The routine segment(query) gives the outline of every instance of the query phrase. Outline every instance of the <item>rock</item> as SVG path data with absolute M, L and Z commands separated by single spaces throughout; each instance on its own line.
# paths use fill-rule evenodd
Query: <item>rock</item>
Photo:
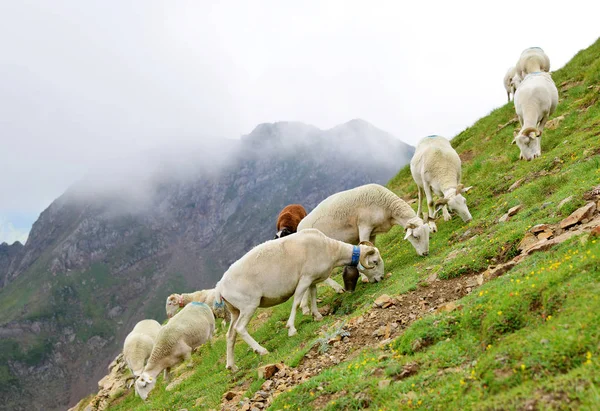
M 540 344 L 548 344 L 549 342 L 549 340 L 547 339 L 542 339 L 541 341 L 540 339 Z
M 589 202 L 584 206 L 580 208 L 575 211 L 569 216 L 560 222 L 559 227 L 563 229 L 570 227 L 580 222 L 584 219 L 592 216 L 596 209 L 596 204 L 593 202 Z
M 377 298 L 374 302 L 373 307 L 377 307 L 381 308 L 382 307 L 386 304 L 389 303 L 393 304 L 392 300 L 390 296 L 386 294 L 383 294 Z
M 565 116 L 563 115 L 561 115 L 552 119 L 547 122 L 545 128 L 548 129 L 553 130 L 557 128 L 562 120 L 564 120 Z
M 180 384 L 186 379 L 194 373 L 194 371 L 189 371 L 182 374 L 169 384 L 167 386 L 165 389 L 166 391 L 170 391 L 177 387 Z
M 573 199 L 573 196 L 570 196 L 566 198 L 562 200 L 561 200 L 557 206 L 557 210 L 560 210 L 565 204 Z
M 426 281 L 428 284 L 432 284 L 434 282 L 438 280 L 438 276 L 437 273 L 433 273 L 427 277 Z
M 318 309 L 319 313 L 325 316 L 329 315 L 331 309 L 329 305 L 325 305 Z
M 519 187 L 521 186 L 521 184 L 526 180 L 523 178 L 521 178 L 511 185 L 508 189 L 509 192 L 511 192 L 515 190 Z
M 267 391 L 271 390 L 271 389 L 273 385 L 273 381 L 271 380 L 267 380 L 261 385 L 261 389 Z
M 223 396 L 224 399 L 228 401 L 232 400 L 237 394 L 236 392 L 232 391 L 227 391 Z
M 488 281 L 498 277 L 509 271 L 511 269 L 518 263 L 513 260 L 509 261 L 509 262 L 493 267 L 488 268 L 483 274 L 483 280 L 487 282 Z
M 372 336 L 377 337 L 381 337 L 385 335 L 386 331 L 386 326 L 382 326 L 380 327 L 372 333 Z
M 286 366 L 282 363 L 278 363 L 280 364 L 270 364 L 263 366 L 258 369 L 258 377 L 261 379 L 268 379 L 272 377 L 276 372 L 284 368 Z
M 522 205 L 519 204 L 519 205 L 513 207 L 509 209 L 507 213 L 509 217 L 511 217 L 518 213 L 522 208 Z
M 383 389 L 387 388 L 391 384 L 391 380 L 389 379 L 379 380 L 378 387 L 379 389 Z
M 598 226 L 593 229 L 592 230 L 590 233 L 591 236 L 600 236 L 600 226 Z
M 509 216 L 507 212 L 506 214 L 505 214 L 499 218 L 498 222 L 503 223 L 503 222 L 507 222 L 509 220 Z
M 518 251 L 522 251 L 530 247 L 535 244 L 539 241 L 537 237 L 533 234 L 529 232 L 527 232 L 521 241 L 518 247 Z
M 385 277 L 388 278 L 390 278 L 392 275 L 392 273 L 390 272 L 388 272 Z
M 266 391 L 260 390 L 255 393 L 255 396 L 258 396 L 264 398 L 268 398 L 269 394 Z
M 538 224 L 534 226 L 529 230 L 529 231 L 534 234 L 550 229 L 550 226 L 547 224 Z
M 390 344 L 392 340 L 393 339 L 390 338 L 382 340 L 379 344 L 379 348 L 383 348 L 389 344 L 389 342 Z
M 454 302 L 448 302 L 438 307 L 436 311 L 439 312 L 451 312 L 455 310 L 460 310 L 464 307 L 463 306 Z
M 552 231 L 548 230 L 537 235 L 537 238 L 542 241 L 546 240 L 552 237 L 554 234 Z
M 464 247 L 453 251 L 449 253 L 448 254 L 444 260 L 445 263 L 450 261 L 454 259 L 459 256 L 459 255 L 468 253 L 470 249 L 469 247 Z
M 543 209 L 547 208 L 548 207 L 553 203 L 551 202 L 544 202 L 541 207 Z
M 415 362 L 410 362 L 412 363 L 405 364 L 403 367 L 402 371 L 397 374 L 393 375 L 394 380 L 399 380 L 407 378 L 415 374 L 419 371 L 419 365 Z

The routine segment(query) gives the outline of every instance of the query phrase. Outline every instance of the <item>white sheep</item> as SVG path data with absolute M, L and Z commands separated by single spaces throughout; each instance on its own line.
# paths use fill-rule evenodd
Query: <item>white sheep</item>
M 179 294 L 175 293 L 168 296 L 166 302 L 166 313 L 168 318 L 173 317 L 179 308 L 181 308 L 192 302 L 199 302 L 206 303 L 213 311 L 215 318 L 223 318 L 222 327 L 225 327 L 230 320 L 230 315 L 224 306 L 218 307 L 214 305 L 215 297 L 215 293 L 214 289 L 207 289 L 189 293 Z
M 125 339 L 123 349 L 124 360 L 135 378 L 142 374 L 146 361 L 150 356 L 157 336 L 161 328 L 161 324 L 154 320 L 150 319 L 146 319 L 137 323 Z
M 143 371 L 136 381 L 135 386 L 136 392 L 144 401 L 156 383 L 156 378 L 163 369 L 167 380 L 170 368 L 185 360 L 189 359 L 193 350 L 208 341 L 213 336 L 215 328 L 215 321 L 213 313 L 210 307 L 203 303 L 191 302 L 169 320 L 167 324 L 162 327 L 157 337 L 149 359 Z
M 510 102 L 511 94 L 513 95 L 513 99 L 517 88 L 522 80 L 520 76 L 516 71 L 516 67 L 512 67 L 508 69 L 508 70 L 504 78 L 504 86 L 507 93 L 508 102 Z
M 388 232 L 395 225 L 401 225 L 406 231 L 404 239 L 409 240 L 419 255 L 427 255 L 429 251 L 429 227 L 419 218 L 408 204 L 387 188 L 377 184 L 368 184 L 331 195 L 314 208 L 298 225 L 298 231 L 308 228 L 316 228 L 331 238 L 351 244 L 357 244 L 362 241 L 368 241 L 375 243 L 376 235 Z M 326 283 L 331 286 L 338 292 L 344 292 L 343 288 L 332 279 L 328 279 Z M 350 281 L 348 287 L 350 292 L 356 284 L 356 281 Z M 361 274 L 369 276 L 367 272 L 359 267 Z M 306 300 L 302 305 L 305 312 Z M 348 278 L 344 277 L 345 284 Z
M 378 249 L 367 245 L 356 246 L 332 239 L 315 229 L 306 229 L 280 239 L 268 241 L 255 247 L 230 266 L 216 286 L 217 295 L 216 304 L 225 302 L 231 314 L 231 321 L 227 336 L 227 368 L 235 370 L 234 359 L 234 346 L 238 333 L 254 351 L 262 355 L 267 354 L 267 350 L 256 342 L 248 332 L 246 328 L 257 308 L 274 306 L 283 303 L 294 295 L 294 299 L 287 325 L 289 337 L 296 334 L 295 319 L 297 308 L 303 295 L 310 292 L 312 299 L 311 311 L 316 321 L 322 318 L 316 307 L 316 284 L 327 279 L 334 267 L 361 264 L 366 268 L 370 281 L 379 281 L 383 275 L 383 263 Z
M 550 116 L 555 110 L 558 104 L 558 91 L 554 82 L 549 73 L 541 72 L 528 74 L 519 87 L 515 95 L 515 109 L 522 127 L 518 134 L 513 140 L 513 144 L 517 144 L 520 149 L 520 159 L 530 160 L 541 155 L 541 137 L 544 127 Z
M 521 54 L 519 59 L 515 67 L 516 68 L 516 72 L 523 80 L 527 74 L 538 72 L 549 72 L 550 68 L 550 63 L 549 58 L 541 48 L 537 47 L 533 47 L 524 50 Z
M 462 194 L 468 191 L 473 187 L 465 187 L 461 183 L 461 162 L 460 158 L 448 140 L 441 136 L 433 135 L 424 138 L 418 144 L 410 164 L 411 173 L 418 189 L 418 206 L 417 215 L 421 214 L 424 221 L 428 223 L 433 231 L 437 231 L 434 220 L 438 210 L 434 211 L 434 207 L 442 207 L 445 222 L 451 219 L 447 207 L 456 212 L 464 222 L 470 221 L 472 217 L 468 209 L 465 199 Z M 422 211 L 422 194 L 423 190 L 426 197 L 428 212 Z M 441 198 L 434 205 L 433 194 Z

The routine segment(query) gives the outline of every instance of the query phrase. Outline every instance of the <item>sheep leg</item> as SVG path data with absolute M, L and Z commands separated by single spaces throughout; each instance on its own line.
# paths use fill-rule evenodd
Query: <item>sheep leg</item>
M 305 294 L 302 299 L 301 304 L 301 308 L 303 315 L 308 315 L 310 314 L 309 301 L 309 293 L 305 293 Z
M 306 294 L 308 289 L 312 284 L 312 280 L 306 277 L 302 277 L 297 286 L 294 295 L 294 299 L 291 311 L 290 316 L 285 326 L 289 329 L 288 336 L 293 336 L 297 334 L 297 331 L 294 325 L 295 321 L 296 311 L 301 302 L 302 297 Z M 316 304 L 316 299 L 315 301 L 310 304 Z
M 452 217 L 451 216 L 448 210 L 448 209 L 447 205 L 444 205 L 442 209 L 444 221 L 450 221 Z
M 255 352 L 261 355 L 265 355 L 268 354 L 268 350 L 261 346 L 248 332 L 246 328 L 255 311 L 257 307 L 246 307 L 240 311 L 240 315 L 235 325 L 235 329 L 242 338 L 253 350 Z
M 165 382 L 171 381 L 170 380 L 170 367 L 168 367 L 164 369 L 163 374 L 163 378 Z
M 421 215 L 424 219 L 424 216 L 422 216 L 422 190 L 420 186 L 418 185 L 417 184 L 418 194 L 418 207 L 416 215 L 417 215 L 418 218 Z
M 428 212 L 427 216 L 423 212 L 423 219 L 425 223 L 429 225 L 432 232 L 437 232 L 437 227 L 433 219 L 435 218 L 434 203 L 433 198 L 429 184 L 424 184 L 423 189 L 425 193 L 428 207 Z
M 317 289 L 315 284 L 314 284 L 309 287 L 309 290 L 311 298 L 311 310 L 315 321 L 320 321 L 322 320 L 322 316 L 319 312 L 317 308 L 317 302 L 316 304 L 317 296 Z
M 234 363 L 234 348 L 237 336 L 237 333 L 235 329 L 236 324 L 240 314 L 239 310 L 232 307 L 230 310 L 231 315 L 231 319 L 226 337 L 227 341 L 227 362 L 226 369 L 230 369 L 235 372 L 237 368 Z

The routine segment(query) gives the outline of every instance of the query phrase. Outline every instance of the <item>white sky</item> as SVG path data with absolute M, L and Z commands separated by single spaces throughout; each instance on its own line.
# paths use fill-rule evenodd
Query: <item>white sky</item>
M 258 123 L 288 120 L 301 121 L 325 129 L 359 117 L 413 145 L 422 136 L 436 133 L 451 137 L 507 100 L 501 80 L 509 66 L 513 65 L 524 48 L 540 45 L 549 55 L 553 71 L 565 64 L 577 51 L 592 44 L 599 35 L 600 2 L 584 1 L 472 1 L 240 1 L 26 1 L 0 0 L 0 242 L 23 236 L 37 215 L 70 185 L 95 167 L 154 147 L 193 143 L 203 137 L 236 138 L 251 131 Z

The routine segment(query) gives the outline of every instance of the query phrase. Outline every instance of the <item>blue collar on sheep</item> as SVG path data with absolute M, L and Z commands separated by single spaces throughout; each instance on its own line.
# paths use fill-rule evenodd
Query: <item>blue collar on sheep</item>
M 353 246 L 352 259 L 350 265 L 356 267 L 359 263 L 360 254 L 360 250 L 359 246 Z

